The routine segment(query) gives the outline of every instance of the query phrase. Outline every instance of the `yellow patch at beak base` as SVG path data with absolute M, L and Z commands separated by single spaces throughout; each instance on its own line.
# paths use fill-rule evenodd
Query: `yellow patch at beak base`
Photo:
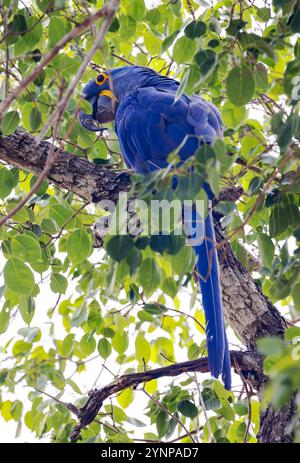
M 100 96 L 106 96 L 117 101 L 117 99 L 113 93 L 112 91 L 108 90 L 104 90 L 100 92 L 99 95 Z

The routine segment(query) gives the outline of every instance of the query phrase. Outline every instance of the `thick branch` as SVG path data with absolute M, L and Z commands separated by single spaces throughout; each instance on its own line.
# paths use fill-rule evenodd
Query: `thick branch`
M 263 293 L 259 285 L 253 280 L 248 272 L 236 258 L 229 243 L 218 250 L 220 266 L 220 273 L 222 288 L 222 293 L 225 316 L 228 323 L 246 346 L 250 349 L 256 350 L 256 339 L 266 336 L 282 336 L 285 330 L 286 326 L 284 319 L 277 309 Z M 215 228 L 217 240 L 220 243 L 224 241 L 224 235 L 219 222 L 215 221 Z
M 94 202 L 107 199 L 114 201 L 118 200 L 118 194 L 122 191 L 128 191 L 130 187 L 130 176 L 128 171 L 121 171 L 117 172 L 89 162 L 82 158 L 71 154 L 65 151 L 59 150 L 54 163 L 47 176 L 48 180 L 58 186 L 76 194 L 82 198 L 89 201 Z M 3 138 L 0 137 L 0 159 L 14 166 L 38 175 L 42 172 L 51 146 L 49 142 L 41 142 L 37 147 L 35 141 L 35 137 L 21 130 L 17 130 L 13 135 Z
M 209 372 L 208 365 L 208 361 L 207 356 L 199 359 L 195 360 L 172 364 L 168 366 L 139 373 L 126 374 L 119 377 L 106 386 L 100 389 L 96 389 L 89 392 L 89 397 L 85 405 L 75 413 L 79 419 L 79 423 L 74 430 L 71 437 L 72 441 L 76 440 L 82 428 L 94 421 L 104 401 L 111 396 L 130 387 L 135 388 L 139 385 L 150 381 L 154 379 L 171 376 L 172 377 L 178 376 L 184 373 L 198 372 L 205 373 Z M 244 377 L 250 381 L 254 387 L 258 387 L 265 378 L 262 371 L 262 359 L 259 354 L 252 352 L 248 352 L 232 351 L 231 358 L 233 368 L 237 362 L 239 369 L 242 373 Z

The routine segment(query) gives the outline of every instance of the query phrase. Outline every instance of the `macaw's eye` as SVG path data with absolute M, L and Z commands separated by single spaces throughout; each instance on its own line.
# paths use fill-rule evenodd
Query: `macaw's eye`
M 96 75 L 95 81 L 97 85 L 103 85 L 106 80 L 107 80 L 108 76 L 106 74 L 102 73 L 100 73 L 97 77 Z

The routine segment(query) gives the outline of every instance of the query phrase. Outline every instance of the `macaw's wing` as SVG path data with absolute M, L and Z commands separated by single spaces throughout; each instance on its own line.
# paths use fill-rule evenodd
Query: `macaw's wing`
M 167 159 L 169 154 L 180 147 L 179 154 L 183 161 L 194 154 L 200 142 L 211 143 L 217 137 L 221 135 L 221 124 L 218 118 L 217 110 L 198 96 L 189 97 L 183 96 L 174 103 L 175 92 L 161 90 L 154 87 L 146 87 L 138 90 L 123 101 L 117 111 L 116 118 L 117 132 L 123 157 L 127 165 L 137 172 L 146 174 L 160 168 L 165 168 L 168 164 Z

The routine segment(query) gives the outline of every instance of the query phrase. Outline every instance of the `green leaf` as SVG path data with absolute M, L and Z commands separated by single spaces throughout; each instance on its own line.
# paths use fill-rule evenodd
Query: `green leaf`
M 28 16 L 27 18 L 26 16 L 27 29 L 31 29 L 23 36 L 24 41 L 26 42 L 28 46 L 32 48 L 32 47 L 36 46 L 42 37 L 43 33 L 43 27 L 41 22 L 39 22 L 37 17 L 35 16 Z
M 185 416 L 192 419 L 196 417 L 198 414 L 198 410 L 197 408 L 191 401 L 187 400 L 183 400 L 179 402 L 177 406 L 178 411 Z
M 21 418 L 23 410 L 23 403 L 19 400 L 17 400 L 12 404 L 10 412 L 11 411 L 12 418 L 16 421 L 17 421 Z
M 243 106 L 239 106 L 239 107 L 234 105 L 229 102 L 226 102 L 223 107 L 222 115 L 224 124 L 229 128 L 235 129 L 241 125 L 243 125 L 242 124 L 246 118 L 247 114 L 246 108 Z
M 260 8 L 258 8 L 256 13 L 258 18 L 263 22 L 267 22 L 270 18 L 271 17 L 271 13 L 270 8 L 264 7 Z
M 147 11 L 146 15 L 145 16 L 145 20 L 153 25 L 153 26 L 157 26 L 161 21 L 161 14 L 158 8 L 154 8 L 152 9 Z
M 172 298 L 174 298 L 176 295 L 178 291 L 178 288 L 176 283 L 173 278 L 169 277 L 163 281 L 163 283 L 162 288 L 165 294 L 166 294 Z
M 202 392 L 202 396 L 205 406 L 206 410 L 216 410 L 220 408 L 221 407 L 221 403 L 216 393 L 212 389 L 207 387 L 208 388 L 204 388 Z
M 144 290 L 147 294 L 152 293 L 158 286 L 160 282 L 161 275 L 161 271 L 159 267 L 153 258 L 149 257 L 143 261 L 140 267 L 140 282 Z
M 0 334 L 4 333 L 7 329 L 9 325 L 10 315 L 10 310 L 7 306 L 5 303 L 0 313 Z
M 4 116 L 2 120 L 1 129 L 3 136 L 7 136 L 13 133 L 14 133 L 18 126 L 20 119 L 19 113 L 16 111 L 8 111 Z
M 40 244 L 39 244 L 38 240 L 29 235 L 24 234 L 20 234 L 12 237 L 11 245 L 12 255 L 24 261 L 29 262 L 35 262 L 42 259 L 42 257 Z
M 172 44 L 176 38 L 180 31 L 181 30 L 176 30 L 163 41 L 162 50 L 165 51 L 169 49 L 169 48 Z
M 254 79 L 253 74 L 247 66 L 243 65 L 241 66 L 237 66 L 231 70 L 227 78 L 226 83 L 226 92 L 228 97 L 231 102 L 237 106 L 242 106 L 249 102 L 252 98 L 254 94 L 255 88 L 255 83 Z
M 26 31 L 27 27 L 27 25 L 25 17 L 23 14 L 18 13 L 14 15 L 12 25 L 12 30 L 15 32 L 19 32 L 21 33 Z
M 159 304 L 145 304 L 144 306 L 144 310 L 148 313 L 152 315 L 160 315 L 164 313 L 167 309 L 163 305 Z
M 117 17 L 115 17 L 112 22 L 111 27 L 110 25 L 109 32 L 110 32 L 114 33 L 118 31 L 120 27 L 120 23 Z
M 68 286 L 68 281 L 63 275 L 56 273 L 52 273 L 51 278 L 50 287 L 51 289 L 54 293 L 65 294 L 66 291 Z
M 33 298 L 31 297 L 21 296 L 19 300 L 19 309 L 21 316 L 25 323 L 29 325 L 35 313 L 35 302 Z
M 146 31 L 144 35 L 144 43 L 145 47 L 150 54 L 153 55 L 160 54 L 161 52 L 162 43 L 160 39 L 156 36 L 150 32 Z
M 160 438 L 167 434 L 169 421 L 168 416 L 163 410 L 161 410 L 158 415 L 156 421 L 156 425 L 157 431 L 159 438 Z
M 259 189 L 262 185 L 263 183 L 263 179 L 259 177 L 254 177 L 251 181 L 249 187 L 249 195 L 251 196 L 255 194 Z
M 143 364 L 143 362 L 148 363 L 150 359 L 151 355 L 151 347 L 149 343 L 146 339 L 143 334 L 138 334 L 135 341 L 135 347 L 136 359 L 137 359 L 139 363 Z
M 32 346 L 32 344 L 28 342 L 22 341 L 24 340 L 18 340 L 13 346 L 13 347 L 12 351 L 14 356 L 22 355 L 26 355 L 30 350 Z
M 196 45 L 195 41 L 192 40 L 184 36 L 185 37 L 181 37 L 175 42 L 173 50 L 173 58 L 178 64 L 191 62 L 192 59 L 196 51 Z
M 98 351 L 101 357 L 104 359 L 108 358 L 110 355 L 112 350 L 110 342 L 105 338 L 101 338 L 98 343 Z
M 260 52 L 267 55 L 267 56 L 273 60 L 275 60 L 276 56 L 274 51 L 274 47 L 272 47 L 268 41 L 268 39 L 262 37 L 254 33 L 252 33 L 240 32 L 238 35 L 239 41 L 242 46 L 246 49 L 250 49 L 251 50 L 255 49 Z
M 90 334 L 87 334 L 83 335 L 80 341 L 80 346 L 83 352 L 87 355 L 91 355 L 94 351 L 96 348 L 96 341 L 94 337 Z
M 226 216 L 232 213 L 236 210 L 236 206 L 234 202 L 224 201 L 220 201 L 217 205 L 215 209 L 218 212 L 225 216 Z
M 276 237 L 285 231 L 288 226 L 288 217 L 285 208 L 280 205 L 281 204 L 276 204 L 273 208 L 271 213 L 270 215 L 269 222 L 270 236 L 272 237 Z
M 66 222 L 71 223 L 69 222 L 73 214 L 73 211 L 71 207 L 63 204 L 59 204 L 58 202 L 54 201 L 53 200 L 53 204 L 50 200 L 49 218 L 53 219 L 57 224 L 60 227 L 64 226 Z
M 179 86 L 176 92 L 175 99 L 176 102 L 184 93 L 188 82 L 190 71 L 190 69 L 188 69 L 184 74 L 183 78 L 182 78 Z
M 136 23 L 135 19 L 128 15 L 122 15 L 120 18 L 120 36 L 123 40 L 127 40 L 128 39 L 134 35 L 136 31 Z
M 269 236 L 263 233 L 259 233 L 257 237 L 259 247 L 260 255 L 262 262 L 263 266 L 271 269 L 273 263 L 275 248 L 275 246 Z
M 70 333 L 64 339 L 62 343 L 61 350 L 62 355 L 66 357 L 67 357 L 71 356 L 73 349 L 74 345 L 74 341 L 75 335 Z
M 128 235 L 116 235 L 109 239 L 109 240 L 106 246 L 106 249 L 111 258 L 119 262 L 127 257 L 131 251 L 134 246 L 134 241 L 132 237 Z
M 11 192 L 15 186 L 14 176 L 13 176 L 12 172 L 5 167 L 1 167 L 3 168 L 0 168 L 0 199 L 5 199 Z
M 51 47 L 52 47 L 66 34 L 66 30 L 65 23 L 62 19 L 56 16 L 52 16 L 50 20 L 48 31 L 49 45 Z
M 182 248 L 179 253 L 174 256 L 171 256 L 171 261 L 172 269 L 176 275 L 183 275 L 192 271 L 193 271 L 195 260 L 195 255 L 193 249 L 189 246 L 185 246 L 187 247 Z
M 247 415 L 248 413 L 248 405 L 247 401 L 243 400 L 238 400 L 240 401 L 236 401 L 233 405 L 234 411 L 240 416 Z
M 196 173 L 192 172 L 189 173 L 189 174 L 183 177 L 179 177 L 178 181 L 178 185 L 176 189 L 176 194 L 181 201 L 193 200 L 202 187 L 202 180 L 201 176 Z
M 29 118 L 30 124 L 32 130 L 35 131 L 39 128 L 42 122 L 42 119 L 41 114 L 38 108 L 36 107 L 35 107 L 31 110 Z
M 205 50 L 202 50 L 197 53 L 194 57 L 194 59 L 200 70 L 202 75 L 205 76 L 209 74 L 214 68 L 216 64 L 217 60 L 217 56 L 215 52 L 209 49 Z
M 265 91 L 268 87 L 268 75 L 267 70 L 263 65 L 259 64 L 258 64 L 255 69 L 254 71 L 255 87 L 261 91 Z
M 87 259 L 90 255 L 92 251 L 92 244 L 90 235 L 86 231 L 82 229 L 78 229 L 71 234 L 68 239 L 67 244 L 67 250 L 68 256 L 71 261 L 73 265 L 77 265 Z
M 184 32 L 185 34 L 188 38 L 193 39 L 201 36 L 205 34 L 206 30 L 206 24 L 202 21 L 198 21 L 194 20 L 185 27 Z
M 294 7 L 293 13 L 291 17 L 289 19 L 289 23 L 293 33 L 299 33 L 300 31 L 300 7 L 298 3 L 296 3 Z
M 150 239 L 150 246 L 153 251 L 158 252 L 161 254 L 163 254 L 169 247 L 170 240 L 170 236 L 168 235 L 152 235 Z
M 284 352 L 285 348 L 285 344 L 284 344 L 283 340 L 277 337 L 272 337 L 268 337 L 262 338 L 256 341 L 258 348 L 259 351 L 265 355 L 269 355 L 274 356 L 280 355 Z
M 129 344 L 129 340 L 128 333 L 124 331 L 123 332 L 123 333 L 117 331 L 114 336 L 112 340 L 112 346 L 116 352 L 117 352 L 120 354 L 124 353 L 127 349 Z
M 131 388 L 127 388 L 118 395 L 117 400 L 119 403 L 123 408 L 127 408 L 132 402 L 134 399 L 134 393 L 132 389 Z
M 126 12 L 127 12 L 129 16 L 133 17 L 135 20 L 139 21 L 142 19 L 145 12 L 145 5 L 144 0 L 130 0 L 130 1 L 127 6 Z
M 4 277 L 5 283 L 10 290 L 18 294 L 25 295 L 30 295 L 33 290 L 35 285 L 34 278 L 32 271 L 20 260 L 16 258 L 10 258 L 7 262 L 4 268 Z
M 293 302 L 297 311 L 300 312 L 300 283 L 298 283 L 292 288 L 292 292 L 291 292 L 293 300 Z

